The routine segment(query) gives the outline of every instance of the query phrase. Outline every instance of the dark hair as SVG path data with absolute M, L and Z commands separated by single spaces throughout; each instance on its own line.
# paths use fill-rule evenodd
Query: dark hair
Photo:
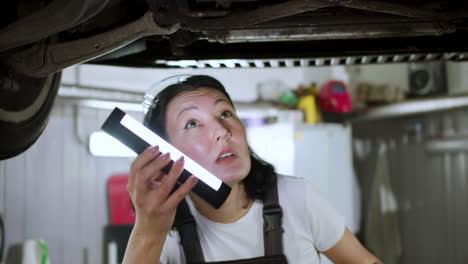
M 228 99 L 232 106 L 234 105 L 229 95 L 222 84 L 213 77 L 205 75 L 195 75 L 189 77 L 183 81 L 170 85 L 159 92 L 154 99 L 152 108 L 150 107 L 144 119 L 144 124 L 153 131 L 163 138 L 167 140 L 166 121 L 166 117 L 165 116 L 167 107 L 171 100 L 181 93 L 194 90 L 201 88 L 211 88 L 222 92 Z M 276 173 L 274 167 L 269 163 L 263 160 L 254 153 L 249 146 L 249 150 L 251 159 L 251 168 L 247 176 L 243 181 L 247 194 L 250 199 L 258 199 L 263 200 L 264 190 L 269 189 L 276 179 Z

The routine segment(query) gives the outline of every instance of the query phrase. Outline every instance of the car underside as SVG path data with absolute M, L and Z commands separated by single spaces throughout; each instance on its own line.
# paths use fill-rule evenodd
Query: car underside
M 191 67 L 201 68 L 292 67 L 365 64 L 401 62 L 419 62 L 437 60 L 465 61 L 468 57 L 468 3 L 455 1 L 431 1 L 413 0 L 409 1 L 297 0 L 183 0 L 176 1 L 162 0 L 63 0 L 33 1 L 18 0 L 2 3 L 0 14 L 0 128 L 2 135 L 0 139 L 0 159 L 6 159 L 19 154 L 33 144 L 44 128 L 60 82 L 60 72 L 67 67 L 82 63 L 87 63 L 133 67 L 153 67 L 158 68 Z

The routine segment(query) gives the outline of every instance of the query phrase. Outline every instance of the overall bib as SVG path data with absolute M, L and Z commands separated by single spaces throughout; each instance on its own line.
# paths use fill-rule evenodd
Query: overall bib
M 264 240 L 265 256 L 256 258 L 213 262 L 205 262 L 201 246 L 196 228 L 196 224 L 193 216 L 191 213 L 186 201 L 182 200 L 178 207 L 174 227 L 178 230 L 187 264 L 200 264 L 204 263 L 215 264 L 272 264 L 287 264 L 287 260 L 283 253 L 282 240 L 282 234 L 283 230 L 281 221 L 282 217 L 282 211 L 278 201 L 277 184 L 276 180 L 271 189 L 266 190 L 264 198 L 263 211 L 264 227 L 263 225 L 264 235 Z

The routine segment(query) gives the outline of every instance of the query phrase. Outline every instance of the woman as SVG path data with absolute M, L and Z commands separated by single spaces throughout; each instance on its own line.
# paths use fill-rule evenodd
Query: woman
M 220 82 L 209 76 L 176 77 L 176 82 L 167 87 L 156 96 L 145 118 L 147 126 L 231 187 L 231 192 L 221 208 L 215 209 L 190 191 L 197 182 L 197 178 L 192 176 L 175 191 L 171 191 L 184 167 L 183 159 L 176 161 L 167 175 L 160 170 L 170 162 L 169 153 L 160 153 L 157 146 L 151 147 L 135 159 L 131 167 L 128 189 L 135 207 L 136 219 L 125 254 L 124 263 L 189 263 L 215 263 L 223 261 L 232 261 L 223 263 L 319 263 L 319 251 L 336 263 L 380 263 L 377 259 L 367 251 L 344 225 L 342 217 L 303 180 L 276 174 L 272 166 L 258 158 L 249 150 L 244 126 L 236 115 L 232 101 Z

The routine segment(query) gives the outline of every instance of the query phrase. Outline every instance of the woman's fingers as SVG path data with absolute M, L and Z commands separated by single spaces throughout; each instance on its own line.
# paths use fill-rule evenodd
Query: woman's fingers
M 175 209 L 180 202 L 191 190 L 195 185 L 198 179 L 192 176 L 173 193 L 171 195 L 170 193 L 184 169 L 184 158 L 182 157 L 174 162 L 168 174 L 166 174 L 161 170 L 171 161 L 169 153 L 157 156 L 150 160 L 147 154 L 145 158 L 146 151 L 139 160 L 134 164 L 132 169 L 137 170 L 132 177 L 133 181 L 131 184 L 129 179 L 129 185 L 134 185 L 134 198 L 135 202 L 139 208 L 144 208 L 149 212 L 155 210 L 154 212 L 159 211 L 159 214 L 165 214 L 175 210 Z M 145 159 L 150 161 L 145 163 Z
M 159 147 L 157 146 L 153 146 L 155 147 L 148 147 L 144 152 L 137 156 L 137 157 L 133 162 L 130 169 L 131 172 L 137 172 L 144 168 L 144 167 L 156 157 L 160 154 Z
M 161 183 L 161 190 L 160 194 L 161 198 L 166 199 L 172 189 L 176 183 L 177 180 L 180 176 L 183 170 L 184 166 L 184 158 L 182 155 L 178 160 L 174 162 L 169 172 L 162 182 Z
M 191 191 L 198 181 L 198 178 L 192 175 L 192 176 L 187 179 L 173 194 L 171 194 L 164 204 L 161 205 L 161 209 L 162 211 L 171 210 L 175 209 L 184 197 Z
M 157 146 L 153 146 L 155 147 L 149 147 L 134 160 L 131 165 L 129 179 L 128 183 L 127 188 L 129 192 L 134 190 L 135 180 L 136 176 L 142 168 L 143 168 L 156 157 L 160 154 L 159 147 Z
M 196 177 L 192 176 L 188 179 L 173 193 L 169 195 L 170 192 L 173 188 L 184 169 L 184 158 L 183 156 L 174 163 L 168 175 L 164 179 L 160 187 L 160 191 L 158 194 L 165 202 L 161 206 L 161 211 L 170 211 L 175 209 L 180 202 L 191 190 L 195 185 L 198 179 Z
M 147 192 L 151 186 L 151 179 L 154 178 L 159 181 L 160 181 L 164 173 L 160 170 L 163 168 L 170 162 L 170 156 L 169 152 L 162 155 L 160 155 L 153 160 L 145 167 L 138 172 L 136 178 L 136 187 L 138 192 L 143 193 Z

